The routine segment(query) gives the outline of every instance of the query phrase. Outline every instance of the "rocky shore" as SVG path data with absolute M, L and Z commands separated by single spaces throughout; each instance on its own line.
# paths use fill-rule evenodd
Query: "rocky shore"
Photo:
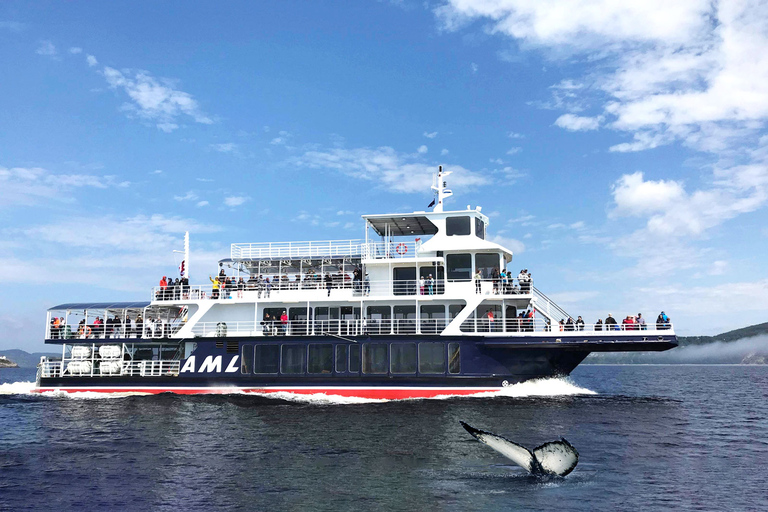
M 0 368 L 16 368 L 20 367 L 14 362 L 10 360 L 6 357 L 4 356 L 0 356 Z

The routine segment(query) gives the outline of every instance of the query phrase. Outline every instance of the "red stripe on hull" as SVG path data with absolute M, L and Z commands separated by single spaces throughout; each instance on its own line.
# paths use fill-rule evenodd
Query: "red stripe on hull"
M 245 393 L 262 394 L 285 393 L 307 395 L 322 394 L 332 396 L 359 398 L 393 400 L 415 398 L 430 398 L 440 396 L 460 395 L 464 396 L 497 391 L 502 388 L 455 388 L 451 389 L 439 388 L 421 388 L 399 389 L 377 388 L 360 389 L 336 388 L 331 389 L 321 388 L 284 389 L 276 388 L 211 388 L 189 389 L 180 388 L 176 389 L 144 388 L 36 388 L 31 391 L 36 393 L 53 392 L 80 393 L 85 392 L 110 394 L 117 393 L 131 393 L 154 394 L 169 393 L 185 395 L 202 394 L 222 394 Z

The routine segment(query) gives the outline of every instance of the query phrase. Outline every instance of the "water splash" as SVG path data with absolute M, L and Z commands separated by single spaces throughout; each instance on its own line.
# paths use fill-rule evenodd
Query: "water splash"
M 0 395 L 6 395 L 29 394 L 31 393 L 35 386 L 35 382 L 15 382 L 13 383 L 6 383 L 0 384 Z

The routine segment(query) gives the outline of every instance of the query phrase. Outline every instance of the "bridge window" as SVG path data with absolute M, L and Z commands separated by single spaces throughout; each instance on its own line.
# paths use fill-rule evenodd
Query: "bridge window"
M 471 254 L 447 254 L 446 258 L 447 276 L 449 280 L 470 280 L 472 273 L 472 261 Z
M 367 343 L 363 345 L 363 373 L 370 374 L 387 374 L 387 353 L 388 345 L 381 343 Z
M 243 345 L 241 351 L 241 374 L 251 374 L 253 367 L 253 345 Z
M 347 345 L 337 345 L 336 348 L 335 361 L 336 373 L 345 373 L 347 370 Z
M 481 274 L 484 279 L 491 279 L 494 269 L 499 270 L 500 258 L 498 253 L 494 253 L 492 254 L 476 254 L 475 258 L 476 260 L 476 268 L 480 270 Z
M 459 236 L 470 235 L 470 216 L 462 216 L 460 217 L 450 217 L 446 218 L 446 236 Z
M 485 239 L 485 223 L 480 218 L 476 217 L 475 220 L 475 233 L 478 238 Z
M 419 343 L 418 349 L 419 363 L 419 372 L 427 374 L 438 374 L 445 373 L 445 368 L 446 364 L 444 347 L 443 343 L 426 342 L 424 343 Z
M 297 344 L 287 344 L 282 346 L 281 369 L 281 373 L 286 374 L 304 374 L 306 363 L 306 346 Z
M 392 373 L 405 374 L 411 374 L 416 373 L 417 359 L 416 343 L 393 343 L 390 348 L 391 352 L 391 360 L 390 367 Z
M 415 295 L 417 290 L 416 267 L 397 267 L 393 269 L 393 284 L 394 288 L 393 291 L 394 295 Z
M 454 374 L 460 373 L 461 369 L 460 344 L 456 343 L 449 343 L 448 347 L 449 363 L 449 373 Z
M 279 352 L 279 345 L 256 345 L 254 348 L 254 366 L 253 364 L 254 373 L 259 374 L 278 374 Z

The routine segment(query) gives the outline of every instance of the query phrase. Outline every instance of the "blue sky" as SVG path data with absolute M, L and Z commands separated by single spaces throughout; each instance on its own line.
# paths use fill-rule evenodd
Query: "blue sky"
M 404 0 L 400 2 L 123 2 L 2 2 L 0 16 L 0 348 L 42 349 L 45 308 L 66 301 L 144 299 L 162 275 L 174 275 L 184 230 L 192 231 L 192 282 L 203 282 L 233 242 L 339 239 L 363 236 L 361 214 L 424 209 L 431 199 L 430 174 L 439 163 L 453 170 L 451 206 L 481 205 L 491 219 L 490 235 L 515 251 L 514 271 L 527 266 L 540 289 L 586 320 L 643 312 L 648 318 L 665 309 L 681 334 L 711 334 L 767 320 L 768 294 L 766 204 L 768 200 L 768 35 L 766 2 L 682 0 L 671 6 L 662 2 Z

